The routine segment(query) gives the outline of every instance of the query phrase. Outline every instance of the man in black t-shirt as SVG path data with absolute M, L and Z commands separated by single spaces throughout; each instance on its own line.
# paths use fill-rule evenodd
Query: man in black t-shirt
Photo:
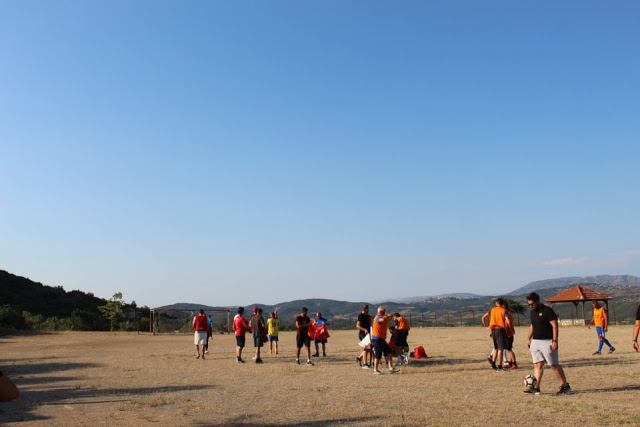
M 308 310 L 306 307 L 302 307 L 301 313 L 294 318 L 294 322 L 297 328 L 296 343 L 297 348 L 296 353 L 296 364 L 300 365 L 300 353 L 302 346 L 306 347 L 307 357 L 307 365 L 311 366 L 315 365 L 311 362 L 310 343 L 310 338 L 308 334 L 309 327 L 311 324 L 311 319 L 307 316 Z
M 370 333 L 371 323 L 371 318 L 369 314 L 369 307 L 366 303 L 362 306 L 362 310 L 358 317 L 357 324 L 356 326 L 359 331 L 359 340 L 362 341 L 366 335 Z M 370 368 L 373 361 L 373 353 L 370 345 L 364 348 L 360 356 L 355 358 L 356 362 L 363 368 Z
M 640 304 L 637 309 L 636 316 L 636 320 L 634 329 L 633 334 L 633 344 L 632 344 L 635 351 L 638 352 L 639 348 L 638 341 L 638 337 L 640 330 Z
M 530 349 L 534 366 L 534 375 L 537 380 L 537 385 L 533 388 L 525 390 L 526 394 L 540 394 L 540 386 L 543 374 L 544 363 L 548 363 L 558 378 L 561 382 L 561 386 L 557 394 L 565 394 L 571 392 L 571 388 L 567 381 L 562 367 L 559 363 L 558 352 L 558 326 L 557 317 L 554 311 L 549 307 L 542 304 L 537 293 L 533 292 L 527 295 L 527 303 L 531 309 L 531 323 L 528 336 L 527 345 Z

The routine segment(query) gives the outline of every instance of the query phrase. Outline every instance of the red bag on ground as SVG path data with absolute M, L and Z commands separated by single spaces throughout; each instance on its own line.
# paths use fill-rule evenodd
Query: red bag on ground
M 419 347 L 414 348 L 414 357 L 415 359 L 419 359 L 423 357 L 426 358 L 427 358 L 427 354 L 425 350 L 422 346 L 417 346 Z

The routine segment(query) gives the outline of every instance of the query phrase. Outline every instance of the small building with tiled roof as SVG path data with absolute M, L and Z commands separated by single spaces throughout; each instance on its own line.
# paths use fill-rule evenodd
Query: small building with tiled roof
M 574 304 L 575 308 L 575 318 L 578 319 L 578 304 L 582 302 L 582 315 L 583 323 L 586 324 L 585 309 L 585 302 L 590 301 L 603 301 L 605 304 L 608 312 L 608 300 L 612 299 L 612 297 L 608 295 L 592 290 L 582 286 L 575 286 L 554 296 L 546 299 L 545 301 L 551 304 L 552 308 L 555 303 L 566 302 L 570 302 Z M 572 314 L 573 316 L 573 309 Z

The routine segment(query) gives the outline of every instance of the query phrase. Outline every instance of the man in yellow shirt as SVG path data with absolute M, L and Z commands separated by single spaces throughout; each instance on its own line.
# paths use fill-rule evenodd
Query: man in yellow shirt
M 272 312 L 270 317 L 267 321 L 268 331 L 268 337 L 270 348 L 268 354 L 273 354 L 273 346 L 275 342 L 275 355 L 279 354 L 278 351 L 278 342 L 279 328 L 280 324 L 278 316 L 277 309 L 273 312 Z
M 590 322 L 587 326 L 589 330 L 591 325 L 595 325 L 599 341 L 599 345 L 597 351 L 592 354 L 595 355 L 600 355 L 604 343 L 609 347 L 609 353 L 613 353 L 615 349 L 606 338 L 605 336 L 608 329 L 608 316 L 607 312 L 605 308 L 599 305 L 598 301 L 592 301 L 593 311 L 593 316 Z

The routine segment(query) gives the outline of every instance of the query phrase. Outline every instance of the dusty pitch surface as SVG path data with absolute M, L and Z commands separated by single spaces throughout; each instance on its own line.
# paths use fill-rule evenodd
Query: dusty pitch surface
M 486 358 L 490 345 L 488 332 L 481 328 L 448 328 L 412 329 L 409 338 L 410 346 L 424 345 L 430 357 L 402 366 L 399 374 L 372 375 L 372 371 L 359 368 L 354 361 L 357 352 L 355 331 L 331 331 L 327 358 L 314 358 L 315 366 L 294 365 L 295 335 L 289 332 L 281 334 L 280 356 L 263 355 L 264 365 L 251 364 L 252 347 L 245 350 L 246 365 L 236 364 L 234 354 L 235 340 L 233 336 L 215 336 L 207 360 L 196 360 L 191 336 L 117 333 L 62 333 L 0 337 L 0 369 L 13 379 L 22 391 L 18 401 L 0 404 L 0 425 L 176 425 L 315 426 L 338 425 L 376 426 L 433 425 L 589 425 L 640 424 L 640 355 L 631 350 L 631 326 L 612 326 L 608 337 L 617 348 L 616 353 L 591 356 L 596 346 L 595 331 L 577 327 L 561 327 L 560 356 L 575 394 L 555 397 L 559 384 L 552 372 L 546 369 L 540 396 L 523 395 L 522 378 L 533 370 L 525 343 L 526 328 L 520 328 L 516 336 L 516 351 L 521 369 L 509 372 L 490 371 Z

